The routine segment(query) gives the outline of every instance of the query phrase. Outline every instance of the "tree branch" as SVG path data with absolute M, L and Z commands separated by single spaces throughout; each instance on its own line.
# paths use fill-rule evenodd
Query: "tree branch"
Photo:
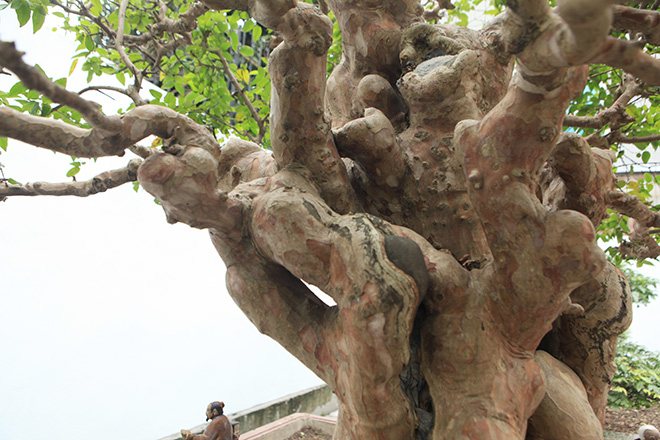
M 93 126 L 106 131 L 118 131 L 121 127 L 121 123 L 117 116 L 109 117 L 101 112 L 97 104 L 83 99 L 77 94 L 70 92 L 64 88 L 48 79 L 40 70 L 23 62 L 22 55 L 24 54 L 15 49 L 14 43 L 0 42 L 0 67 L 4 67 L 14 72 L 27 88 L 40 92 L 54 102 L 65 105 L 81 113 L 86 120 Z
M 631 42 L 609 37 L 601 49 L 600 54 L 591 61 L 593 63 L 602 63 L 616 68 L 620 68 L 638 78 L 647 84 L 656 86 L 660 85 L 660 60 L 655 58 L 650 55 L 643 52 L 641 46 L 635 42 Z
M 56 0 L 50 0 L 50 4 L 57 6 L 64 10 L 67 13 L 87 18 L 98 26 L 106 35 L 114 39 L 116 33 L 109 27 L 98 17 L 91 14 L 88 9 L 84 7 L 79 11 L 74 10 L 62 4 Z
M 550 9 L 550 8 L 546 0 L 525 0 L 521 1 L 507 1 L 506 4 L 507 8 L 512 11 L 526 22 L 535 22 L 543 20 L 547 15 Z
M 618 212 L 629 217 L 633 218 L 644 228 L 656 228 L 660 227 L 660 213 L 652 210 L 635 196 L 621 191 L 607 191 L 606 196 L 607 204 Z
M 97 91 L 101 92 L 104 90 L 110 91 L 122 94 L 130 98 L 135 104 L 137 106 L 145 105 L 149 103 L 148 101 L 142 98 L 139 94 L 138 90 L 134 87 L 130 86 L 125 89 L 117 87 L 107 86 L 88 86 L 77 93 L 80 95 L 89 91 Z
M 621 126 L 636 121 L 631 116 L 626 113 L 626 108 L 630 101 L 642 91 L 643 86 L 635 81 L 634 77 L 628 74 L 623 77 L 622 88 L 623 91 L 617 100 L 608 108 L 600 111 L 597 115 L 592 117 L 567 115 L 564 119 L 563 127 L 569 127 L 592 128 L 598 130 L 609 124 L 614 131 Z
M 119 54 L 120 58 L 133 74 L 135 78 L 135 86 L 139 89 L 141 85 L 142 75 L 141 73 L 132 62 L 126 53 L 123 46 L 125 21 L 126 15 L 126 9 L 128 4 L 128 0 L 122 0 L 119 9 L 118 13 L 117 36 L 115 42 L 115 47 Z
M 159 152 L 158 150 L 154 148 L 150 148 L 139 145 L 133 145 L 128 148 L 131 152 L 140 157 L 144 159 L 148 158 L 150 156 Z
M 207 12 L 209 8 L 203 2 L 194 2 L 187 11 L 182 14 L 178 19 L 174 20 L 165 17 L 161 14 L 158 22 L 148 27 L 149 32 L 138 35 L 124 35 L 124 40 L 132 44 L 142 44 L 159 37 L 166 33 L 184 34 L 193 31 L 196 27 L 196 22 L 197 18 Z
M 618 133 L 612 133 L 616 134 L 610 138 L 612 143 L 616 142 L 629 143 L 648 143 L 653 142 L 660 141 L 660 134 L 645 136 L 626 136 L 622 134 Z
M 615 5 L 613 8 L 614 21 L 613 19 L 613 27 L 620 31 L 630 31 L 634 33 L 641 33 L 644 37 L 647 43 L 655 45 L 660 45 L 660 12 L 653 10 L 646 10 L 619 5 Z
M 70 196 L 85 197 L 117 187 L 125 183 L 137 180 L 137 172 L 138 168 L 142 162 L 140 159 L 132 159 L 125 168 L 108 171 L 100 174 L 87 181 L 58 183 L 38 182 L 28 183 L 24 185 L 0 185 L 0 201 L 12 196 Z
M 336 384 L 331 365 L 323 364 L 315 353 L 328 353 L 327 333 L 335 327 L 337 314 L 329 311 L 329 307 L 324 304 L 298 279 L 281 266 L 266 262 L 249 241 L 243 240 L 237 243 L 215 230 L 211 230 L 210 235 L 213 244 L 227 266 L 227 290 L 240 308 L 261 333 L 268 335 L 279 343 L 317 375 L 332 386 Z M 304 336 L 306 344 L 300 343 Z M 270 307 L 263 307 L 264 303 Z
M 189 143 L 200 146 L 215 154 L 218 150 L 218 145 L 210 132 L 204 127 L 197 124 L 189 118 L 165 107 L 152 105 L 145 105 L 131 110 L 118 119 L 119 128 L 113 132 L 97 129 L 83 129 L 57 120 L 21 113 L 6 107 L 0 107 L 0 136 L 12 138 L 39 147 L 73 156 L 90 158 L 115 155 L 122 156 L 125 149 L 151 134 L 166 139 L 175 136 L 180 143 L 185 145 Z
M 567 0 L 559 4 L 552 12 L 545 0 L 530 0 L 519 2 L 510 2 L 505 19 L 504 35 L 507 46 L 512 53 L 521 53 L 518 57 L 519 66 L 525 80 L 550 90 L 557 87 L 555 76 L 557 69 L 584 64 L 589 62 L 600 53 L 610 31 L 611 13 L 609 8 L 610 0 Z
M 266 133 L 266 127 L 265 120 L 259 116 L 258 112 L 246 95 L 244 90 L 231 70 L 229 64 L 220 51 L 214 52 L 217 54 L 222 64 L 224 71 L 236 89 L 242 102 L 246 105 L 252 117 L 258 124 L 259 132 L 257 137 L 253 142 L 260 143 Z
M 281 168 L 296 163 L 304 166 L 311 172 L 314 183 L 319 186 L 322 198 L 337 212 L 345 213 L 355 209 L 355 195 L 350 184 L 346 168 L 338 153 L 324 113 L 326 74 L 326 55 L 332 41 L 332 21 L 311 5 L 301 2 L 294 8 L 289 8 L 291 1 L 268 2 L 259 0 L 250 11 L 256 19 L 282 34 L 284 40 L 272 53 L 269 61 L 272 101 L 270 120 L 272 146 L 275 158 Z
M 203 0 L 203 3 L 207 6 L 212 9 L 219 10 L 226 10 L 230 9 L 233 10 L 248 11 L 249 5 L 249 0 Z

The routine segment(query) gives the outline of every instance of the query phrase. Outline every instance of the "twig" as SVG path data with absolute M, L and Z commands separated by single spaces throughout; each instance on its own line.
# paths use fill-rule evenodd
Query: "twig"
M 617 100 L 608 108 L 599 112 L 596 116 L 591 117 L 585 116 L 577 116 L 567 115 L 564 120 L 563 125 L 569 127 L 592 128 L 598 130 L 609 124 L 615 130 L 623 125 L 634 122 L 634 118 L 626 113 L 626 108 L 632 99 L 640 93 L 643 89 L 642 85 L 636 82 L 634 78 L 629 74 L 624 77 L 622 85 L 623 91 Z
M 629 137 L 618 133 L 615 136 L 613 132 L 613 136 L 611 136 L 612 143 L 616 142 L 627 143 L 648 143 L 653 142 L 660 141 L 660 134 L 645 136 L 639 136 L 637 137 L 633 136 Z
M 117 36 L 115 42 L 115 47 L 119 54 L 121 59 L 124 63 L 134 75 L 136 84 L 139 88 L 139 83 L 141 83 L 141 77 L 138 70 L 127 55 L 123 46 L 126 11 L 128 0 L 122 0 L 118 13 Z
M 242 102 L 246 105 L 253 118 L 257 123 L 259 128 L 259 133 L 254 143 L 260 143 L 266 132 L 265 120 L 259 116 L 258 112 L 246 95 L 243 89 L 231 70 L 229 64 L 220 51 L 216 52 L 221 62 L 224 71 L 236 89 Z

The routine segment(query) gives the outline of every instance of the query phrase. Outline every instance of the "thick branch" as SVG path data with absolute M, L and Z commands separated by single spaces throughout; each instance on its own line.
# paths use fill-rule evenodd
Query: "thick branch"
M 538 175 L 556 140 L 565 110 L 571 98 L 583 88 L 587 73 L 585 68 L 571 68 L 554 80 L 564 84 L 552 93 L 553 98 L 542 91 L 531 93 L 514 82 L 505 98 L 478 124 L 457 127 L 457 136 L 465 154 L 465 171 L 468 177 L 470 196 L 481 218 L 495 261 L 498 283 L 506 287 L 500 294 L 502 305 L 509 304 L 512 310 L 521 307 L 527 314 L 552 320 L 561 310 L 561 303 L 567 299 L 571 290 L 587 281 L 601 270 L 605 259 L 596 244 L 593 226 L 585 216 L 568 210 L 549 213 L 539 204 L 536 192 Z M 530 349 L 534 349 L 547 329 L 541 326 L 528 328 L 522 322 L 509 325 L 505 332 L 509 338 Z M 570 249 L 559 244 L 571 239 Z M 571 270 L 562 269 L 567 261 L 571 261 Z M 546 294 L 538 295 L 542 285 Z M 544 273 L 544 278 L 533 274 Z
M 4 67 L 15 73 L 27 88 L 40 92 L 50 99 L 54 102 L 65 105 L 81 113 L 86 120 L 92 125 L 101 129 L 109 131 L 115 131 L 121 129 L 121 123 L 118 117 L 108 117 L 101 112 L 97 104 L 83 99 L 77 94 L 68 91 L 64 88 L 48 79 L 40 70 L 23 62 L 21 52 L 17 51 L 13 43 L 0 42 L 0 67 Z
M 546 0 L 524 0 L 522 1 L 506 1 L 507 8 L 515 13 L 519 17 L 528 22 L 540 22 L 546 17 L 550 9 Z
M 595 63 L 603 63 L 613 67 L 620 68 L 638 78 L 647 84 L 656 86 L 660 85 L 660 60 L 657 59 L 643 52 L 639 44 L 610 37 L 603 46 L 598 56 L 591 61 Z
M 119 127 L 113 133 L 96 128 L 84 129 L 67 124 L 61 121 L 21 113 L 6 107 L 0 107 L 0 136 L 9 137 L 39 147 L 77 157 L 99 157 L 116 155 L 120 156 L 124 154 L 124 150 L 150 134 L 166 139 L 176 136 L 178 141 L 184 145 L 191 142 L 215 153 L 219 147 L 209 131 L 190 119 L 166 107 L 146 105 L 133 109 L 117 119 Z
M 653 10 L 646 10 L 619 5 L 615 5 L 613 8 L 614 21 L 613 19 L 613 27 L 620 31 L 630 31 L 634 33 L 641 33 L 648 44 L 660 45 L 660 12 Z
M 550 90 L 558 86 L 555 73 L 557 69 L 587 63 L 599 54 L 606 40 L 610 30 L 611 14 L 606 1 L 596 0 L 570 0 L 561 2 L 555 11 L 550 11 L 545 0 L 519 2 L 527 6 L 523 8 L 514 1 L 514 7 L 509 9 L 505 18 L 504 36 L 507 44 L 514 53 L 521 52 L 518 59 L 520 69 L 525 79 Z
M 24 185 L 14 185 L 4 186 L 0 185 L 0 200 L 10 196 L 40 196 L 44 195 L 53 196 L 70 196 L 85 197 L 117 187 L 125 183 L 137 180 L 137 172 L 138 168 L 142 162 L 140 159 L 132 159 L 126 167 L 102 173 L 86 181 L 58 183 L 38 182 L 28 183 Z
M 243 240 L 239 243 L 232 242 L 217 231 L 211 230 L 210 234 L 213 244 L 227 266 L 227 289 L 234 300 L 245 314 L 260 331 L 278 342 L 322 379 L 334 387 L 334 376 L 331 366 L 322 362 L 324 357 L 328 359 L 327 332 L 333 329 L 336 313 L 331 311 L 299 280 L 282 267 L 265 261 L 249 241 Z
M 209 8 L 217 10 L 225 10 L 229 9 L 233 10 L 248 11 L 249 5 L 251 2 L 248 0 L 204 0 L 203 3 L 207 5 Z
M 569 209 L 577 211 L 589 217 L 596 228 L 607 214 L 606 192 L 615 187 L 611 170 L 614 157 L 610 152 L 597 149 L 591 149 L 584 138 L 575 133 L 564 133 L 553 149 L 551 155 L 548 159 L 542 182 L 544 205 L 555 211 L 563 209 Z
M 643 228 L 656 228 L 660 227 L 660 213 L 652 210 L 635 196 L 621 191 L 609 191 L 606 195 L 607 204 L 618 212 L 629 217 L 634 218 Z
M 334 132 L 336 144 L 342 154 L 352 159 L 363 166 L 369 176 L 376 184 L 390 188 L 398 187 L 406 170 L 406 166 L 403 152 L 397 140 L 393 126 L 385 115 L 379 110 L 375 108 L 368 108 L 365 113 L 365 117 L 353 120 Z
M 324 105 L 326 74 L 326 55 L 332 41 L 332 22 L 316 8 L 302 2 L 281 17 L 264 18 L 268 23 L 277 24 L 272 28 L 281 33 L 285 40 L 272 52 L 269 64 L 272 85 L 270 126 L 274 156 L 280 166 L 284 167 L 294 164 L 302 164 L 311 171 L 313 180 L 320 188 L 323 199 L 337 212 L 344 213 L 354 210 L 355 196 L 350 185 L 346 168 L 338 153 L 328 124 L 324 114 Z M 286 1 L 281 5 L 264 5 L 259 12 L 286 10 Z

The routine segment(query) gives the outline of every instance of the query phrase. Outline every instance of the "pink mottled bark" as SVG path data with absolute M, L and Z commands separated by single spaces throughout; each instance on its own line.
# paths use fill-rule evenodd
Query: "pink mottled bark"
M 593 118 L 572 118 L 570 123 L 586 127 L 625 122 L 624 106 L 639 90 L 633 75 L 655 84 L 660 67 L 635 46 L 608 37 L 613 9 L 597 0 L 566 0 L 552 11 L 544 0 L 511 2 L 507 11 L 478 32 L 454 26 L 423 24 L 418 1 L 329 0 L 343 37 L 343 59 L 327 79 L 326 60 L 333 24 L 320 8 L 295 0 L 207 0 L 207 7 L 244 10 L 283 38 L 268 62 L 272 80 L 271 125 L 272 153 L 253 143 L 234 139 L 221 146 L 205 128 L 165 107 L 139 106 L 119 118 L 106 118 L 92 106 L 51 86 L 24 65 L 12 46 L 0 46 L 0 60 L 53 100 L 79 106 L 94 127 L 86 131 L 0 107 L 0 134 L 78 156 L 118 154 L 152 133 L 165 140 L 162 152 L 146 153 L 136 175 L 142 186 L 161 202 L 168 220 L 206 229 L 226 265 L 228 292 L 257 328 L 281 344 L 334 389 L 340 403 L 336 440 L 477 440 L 600 438 L 617 337 L 630 324 L 630 291 L 624 276 L 606 260 L 596 244 L 595 229 L 611 207 L 635 219 L 634 232 L 645 240 L 660 221 L 644 204 L 615 190 L 609 154 L 591 150 L 586 140 L 575 134 L 561 134 L 568 103 L 584 88 L 588 64 L 601 60 L 628 70 L 630 74 L 619 101 Z M 135 164 L 104 177 L 113 181 L 135 179 Z M 315 296 L 307 284 L 318 287 L 336 302 L 330 307 Z M 616 19 L 639 22 L 639 17 L 617 6 Z M 38 188 L 28 185 L 11 191 L 25 193 Z M 642 30 L 652 36 L 655 24 Z M 660 248 L 646 241 L 649 252 Z

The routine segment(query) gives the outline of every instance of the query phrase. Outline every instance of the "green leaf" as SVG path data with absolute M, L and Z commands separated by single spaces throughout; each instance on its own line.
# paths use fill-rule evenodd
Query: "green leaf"
M 87 50 L 91 51 L 90 52 L 94 50 L 95 47 L 94 42 L 90 36 L 85 36 L 84 43 L 85 46 Z
M 17 8 L 15 10 L 20 27 L 22 27 L 29 21 L 31 13 L 32 12 L 27 2 L 21 2 L 20 6 Z
M 233 32 L 229 34 L 229 35 L 231 42 L 232 49 L 236 51 L 238 48 L 238 42 L 239 44 L 238 35 L 235 33 Z
M 642 159 L 644 163 L 648 163 L 651 157 L 651 153 L 648 151 L 644 151 L 642 154 Z
M 21 185 L 21 183 L 17 181 L 12 178 L 8 178 L 7 180 L 9 184 L 17 185 Z
M 138 181 L 134 181 L 133 184 L 133 188 L 135 192 L 138 192 L 140 185 Z
M 8 138 L 4 137 L 0 137 L 0 148 L 5 151 L 7 151 L 8 143 Z
M 72 177 L 79 173 L 80 171 L 80 167 L 76 166 L 72 167 L 66 174 L 67 177 Z
M 252 47 L 246 46 L 241 46 L 239 50 L 239 51 L 242 55 L 250 57 L 254 55 L 254 49 L 253 51 Z
M 12 86 L 9 92 L 9 96 L 11 97 L 15 97 L 19 95 L 24 94 L 27 90 L 27 89 L 23 84 L 23 83 L 19 81 Z
M 79 60 L 79 58 L 75 58 L 72 63 L 69 72 L 69 76 L 71 76 L 76 67 Z
M 253 37 L 253 41 L 256 42 L 257 41 L 261 38 L 263 30 L 262 30 L 261 26 L 257 25 L 258 26 L 255 26 L 252 32 Z
M 32 16 L 33 30 L 33 34 L 40 30 L 44 23 L 46 15 L 46 10 L 43 6 L 39 5 L 33 12 Z
M 170 92 L 165 96 L 164 101 L 170 108 L 175 108 L 176 106 L 176 98 L 174 94 Z
M 37 115 L 40 111 L 40 107 L 38 102 L 34 102 L 33 104 L 32 102 L 31 108 L 28 110 L 30 114 L 35 115 Z

